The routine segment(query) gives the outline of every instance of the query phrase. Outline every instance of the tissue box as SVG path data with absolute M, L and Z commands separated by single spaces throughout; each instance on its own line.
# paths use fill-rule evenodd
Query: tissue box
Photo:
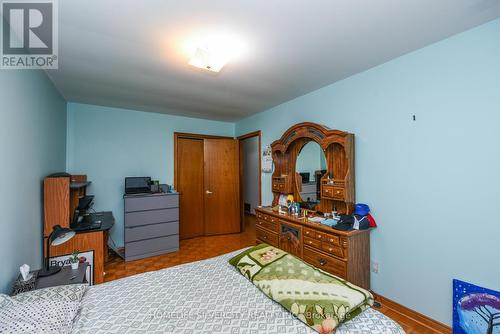
M 38 276 L 38 271 L 34 271 L 33 273 L 32 271 L 32 276 L 29 280 L 25 281 L 23 279 L 21 275 L 20 274 L 14 284 L 12 291 L 12 296 L 16 295 L 20 293 L 31 291 L 35 289 Z

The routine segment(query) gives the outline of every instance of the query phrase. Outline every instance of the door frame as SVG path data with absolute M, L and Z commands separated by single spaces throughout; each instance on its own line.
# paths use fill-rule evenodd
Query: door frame
M 240 205 L 241 215 L 240 219 L 241 223 L 241 232 L 245 231 L 245 225 L 244 214 L 245 216 L 244 206 L 243 189 L 244 191 L 243 178 L 243 141 L 249 138 L 258 137 L 258 152 L 259 156 L 258 169 L 258 180 L 259 196 L 258 205 L 261 206 L 262 204 L 262 174 L 261 167 L 262 151 L 261 153 L 262 148 L 261 144 L 262 140 L 262 135 L 261 130 L 257 130 L 237 137 L 239 145 L 240 157 L 239 163 L 240 175 Z
M 178 162 L 178 138 L 189 139 L 197 139 L 201 140 L 206 139 L 235 139 L 234 137 L 226 136 L 211 135 L 203 134 L 190 133 L 178 132 L 174 132 L 174 176 L 173 183 L 174 189 L 178 190 L 177 187 L 179 183 L 178 176 L 178 167 L 179 169 Z M 179 216 L 179 224 L 183 224 L 182 223 Z M 205 224 L 203 221 L 204 231 L 205 229 Z M 182 196 L 182 193 L 179 193 L 179 196 Z M 201 208 L 203 211 L 204 213 L 204 208 Z M 240 182 L 241 185 L 241 179 Z M 241 195 L 241 189 L 240 192 Z M 241 220 L 240 223 L 241 226 Z

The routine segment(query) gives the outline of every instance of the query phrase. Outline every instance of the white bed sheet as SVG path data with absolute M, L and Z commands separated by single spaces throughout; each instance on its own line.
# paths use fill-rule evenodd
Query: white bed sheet
M 263 333 L 316 333 L 276 303 L 264 295 L 250 282 L 236 271 L 227 261 L 239 251 L 210 259 L 138 275 L 90 287 L 83 298 L 80 310 L 74 322 L 73 333 L 83 334 L 112 333 L 204 333 L 250 334 Z M 337 334 L 353 333 L 390 334 L 404 333 L 403 329 L 388 317 L 373 309 L 368 309 L 354 319 L 339 326 Z

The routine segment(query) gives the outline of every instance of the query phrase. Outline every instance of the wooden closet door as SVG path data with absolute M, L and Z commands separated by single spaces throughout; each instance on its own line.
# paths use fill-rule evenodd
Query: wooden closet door
M 205 219 L 205 235 L 213 235 L 240 232 L 240 202 L 239 179 L 239 145 L 237 140 L 231 139 L 204 139 L 204 157 L 205 161 L 204 176 L 204 183 L 205 187 L 204 192 L 205 201 L 204 205 Z
M 186 239 L 204 235 L 204 216 L 203 212 L 204 198 L 204 144 L 202 139 L 178 138 L 177 143 L 177 187 L 180 194 L 179 198 L 180 204 L 180 220 L 179 224 L 180 234 L 180 239 Z

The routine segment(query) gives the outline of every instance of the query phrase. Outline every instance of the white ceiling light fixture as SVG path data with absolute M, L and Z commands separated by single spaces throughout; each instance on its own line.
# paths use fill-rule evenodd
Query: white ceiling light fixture
M 241 42 L 233 36 L 221 33 L 214 33 L 210 34 L 200 35 L 188 40 L 186 48 L 190 58 L 189 65 L 199 68 L 214 72 L 219 72 L 230 60 L 234 60 L 242 54 L 244 48 Z
M 229 57 L 223 53 L 219 53 L 212 51 L 207 47 L 198 47 L 194 55 L 189 62 L 190 65 L 200 68 L 208 70 L 214 72 L 219 72 L 227 62 Z

